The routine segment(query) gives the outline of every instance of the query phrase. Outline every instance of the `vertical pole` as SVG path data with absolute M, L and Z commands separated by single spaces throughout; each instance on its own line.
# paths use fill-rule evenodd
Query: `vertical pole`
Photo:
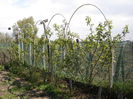
M 34 67 L 35 65 L 35 47 L 34 49 L 35 45 L 35 36 L 33 39 L 33 48 L 32 46 L 33 50 L 33 60 L 32 61 Z
M 22 61 L 24 64 L 24 45 L 22 40 Z
M 109 80 L 110 78 L 110 90 L 109 99 L 111 99 L 112 94 L 112 90 L 114 78 L 114 48 L 111 49 L 112 57 L 112 66 L 110 76 Z
M 31 50 L 32 46 L 30 42 L 29 51 L 30 56 L 29 54 L 30 58 L 29 56 L 30 64 L 31 66 L 32 64 L 32 55 Z
M 49 21 L 47 20 L 48 19 L 44 20 L 40 23 L 43 24 L 44 32 L 46 40 L 48 40 L 48 44 L 49 42 L 49 41 L 46 31 L 46 27 L 45 23 Z M 50 68 L 50 58 L 49 60 L 50 56 L 50 53 L 49 44 L 46 45 L 47 46 L 48 56 L 48 68 Z M 44 44 L 43 47 L 43 52 L 45 51 L 44 48 L 45 50 L 45 46 Z M 43 63 L 46 63 L 45 62 L 45 58 L 44 56 Z M 44 65 L 46 64 L 42 64 Z
M 113 86 L 113 82 L 114 78 L 113 80 L 114 76 L 114 64 L 115 66 L 114 57 L 114 51 L 115 53 L 114 48 L 112 48 L 112 71 L 111 75 L 112 73 L 111 77 L 111 81 L 110 88 L 114 87 Z
M 43 55 L 43 65 L 44 69 L 46 69 L 45 66 L 45 56 Z M 43 53 L 44 55 L 45 50 L 45 46 L 43 44 Z
M 18 50 L 19 58 L 19 62 L 21 60 L 20 57 L 20 44 L 19 37 L 19 33 L 18 36 Z

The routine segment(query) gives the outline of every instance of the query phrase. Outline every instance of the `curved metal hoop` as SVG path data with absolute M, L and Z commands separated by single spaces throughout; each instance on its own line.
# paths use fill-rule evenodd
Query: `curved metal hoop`
M 98 9 L 103 16 L 106 22 L 107 20 L 107 19 L 103 12 L 100 8 L 95 5 L 87 3 L 88 4 L 84 4 L 80 6 L 74 11 L 69 20 L 66 28 L 66 33 L 68 29 L 68 28 L 73 17 L 77 11 L 81 8 L 85 6 L 92 6 Z
M 64 15 L 60 13 L 55 13 L 50 19 L 50 20 L 47 25 L 47 29 L 48 28 L 53 19 L 57 16 L 60 16 L 64 18 L 64 20 L 66 20 L 67 21 Z
M 64 15 L 60 13 L 55 13 L 50 19 L 50 21 L 48 23 L 46 28 L 48 29 L 50 24 L 52 21 L 56 16 L 61 16 L 67 23 L 67 21 Z M 65 30 L 64 32 L 64 37 L 65 35 Z M 66 24 L 65 27 L 66 29 Z

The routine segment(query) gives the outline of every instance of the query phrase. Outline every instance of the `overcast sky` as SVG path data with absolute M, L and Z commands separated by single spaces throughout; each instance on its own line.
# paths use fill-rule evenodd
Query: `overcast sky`
M 0 0 L 0 32 L 6 32 L 10 33 L 12 31 L 8 31 L 8 27 L 10 27 L 14 24 L 15 24 L 17 20 L 22 19 L 25 17 L 33 16 L 35 20 L 36 21 L 42 19 L 50 19 L 51 16 L 56 13 L 62 13 L 66 18 L 68 20 L 75 9 L 79 6 L 85 3 L 89 3 L 93 4 L 97 6 L 103 11 L 107 18 L 108 19 L 113 21 L 113 27 L 114 25 L 113 34 L 121 33 L 120 32 L 122 31 L 122 27 L 124 27 L 124 25 L 129 25 L 129 29 L 130 33 L 126 36 L 126 40 L 127 39 L 133 40 L 133 1 L 131 0 Z M 85 37 L 88 29 L 86 25 L 85 24 L 85 18 L 86 16 L 90 16 L 95 24 L 99 23 L 97 22 L 102 22 L 105 20 L 104 19 L 97 9 L 93 7 L 89 6 L 88 6 L 81 8 L 76 14 L 72 20 L 71 25 L 70 23 L 71 31 L 80 33 L 81 37 Z M 62 17 L 56 17 L 51 24 L 55 23 L 60 24 L 61 24 L 60 20 L 62 20 Z

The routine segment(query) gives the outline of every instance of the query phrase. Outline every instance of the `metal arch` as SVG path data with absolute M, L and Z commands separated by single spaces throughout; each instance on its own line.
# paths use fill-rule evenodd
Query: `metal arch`
M 35 25 L 37 28 L 37 24 L 41 25 L 39 24 L 44 20 L 38 20 L 35 24 Z M 36 32 L 36 34 L 37 34 L 37 33 Z
M 36 25 L 40 22 L 44 21 L 43 20 L 39 20 L 34 24 Z
M 64 15 L 60 13 L 55 13 L 50 19 L 50 20 L 47 25 L 47 29 L 48 28 L 51 22 L 54 18 L 56 16 L 62 16 L 64 19 L 65 20 L 67 21 Z
M 46 27 L 45 22 L 46 24 L 45 20 L 38 20 L 35 24 L 35 25 L 40 24 L 38 25 L 42 24 L 43 25 L 44 33 L 45 35 L 46 31 Z M 46 34 L 46 38 L 49 38 L 47 36 Z
M 73 13 L 70 18 L 68 22 L 68 24 L 66 28 L 66 33 L 68 29 L 68 28 L 73 17 L 77 11 L 81 8 L 85 6 L 92 6 L 98 9 L 103 16 L 106 22 L 107 21 L 108 22 L 106 17 L 101 9 L 95 5 L 87 3 L 88 4 L 84 4 L 78 7 Z

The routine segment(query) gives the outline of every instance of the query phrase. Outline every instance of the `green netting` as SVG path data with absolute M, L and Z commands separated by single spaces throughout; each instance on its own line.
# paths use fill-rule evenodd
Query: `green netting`
M 123 81 L 132 80 L 133 78 L 132 74 L 133 76 L 133 42 L 127 41 L 120 43 L 116 49 L 116 60 L 115 71 L 115 75 L 114 77 L 115 81 Z
M 65 47 L 61 45 L 60 46 L 54 42 L 52 41 L 50 42 L 55 44 L 51 45 L 50 44 L 49 57 L 48 59 L 47 47 L 48 46 L 44 44 L 40 45 L 36 44 L 36 45 L 31 44 L 31 47 L 30 44 L 25 44 L 21 42 L 18 44 L 15 45 L 19 48 L 17 48 L 17 55 L 19 56 L 20 53 L 20 59 L 18 60 L 22 61 L 31 66 L 36 66 L 42 68 L 43 68 L 47 71 L 52 72 L 57 75 L 59 76 L 68 77 L 75 80 L 87 83 L 87 82 L 92 81 L 95 83 L 100 82 L 109 82 L 110 80 L 111 72 L 110 74 L 112 64 L 111 63 L 102 62 L 102 60 L 95 65 L 95 69 L 91 64 L 92 62 L 96 60 L 96 56 L 93 55 L 93 53 L 90 53 L 86 52 L 86 43 L 82 43 L 84 42 L 78 44 L 75 42 L 69 45 L 69 47 Z M 115 55 L 114 82 L 119 81 L 128 81 L 133 79 L 133 42 L 128 41 L 124 41 L 122 42 L 117 44 L 117 46 L 115 49 Z M 99 56 L 101 52 L 101 48 L 100 48 L 97 50 L 99 54 L 98 54 Z M 69 48 L 74 49 L 72 50 L 68 50 Z M 9 47 L 10 44 L 8 44 L 8 47 Z M 112 54 L 110 51 L 109 54 Z M 109 68 L 108 68 L 110 65 L 110 71 Z M 6 43 L 0 45 L 2 45 L 2 46 Z M 3 49 L 3 47 L 0 48 Z M 69 43 L 71 42 L 66 42 Z M 5 45 L 6 46 L 7 48 L 7 45 Z

